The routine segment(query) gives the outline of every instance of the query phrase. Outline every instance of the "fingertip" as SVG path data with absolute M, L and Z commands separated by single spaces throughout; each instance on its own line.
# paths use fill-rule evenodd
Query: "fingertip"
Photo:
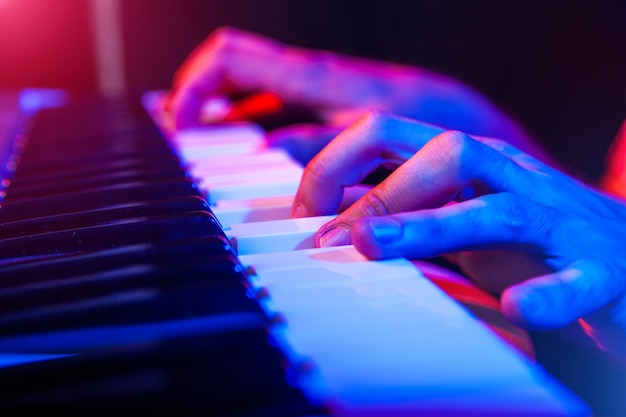
M 520 284 L 509 288 L 504 291 L 501 298 L 501 306 L 503 314 L 514 324 L 529 330 L 549 330 L 564 326 L 570 322 L 562 320 L 563 315 L 560 308 L 554 305 L 547 296 L 541 287 L 536 287 L 529 284 Z
M 347 245 L 351 244 L 351 237 L 350 228 L 346 226 L 342 225 L 339 225 L 325 229 L 322 229 L 317 236 L 317 242 L 318 246 L 322 248 L 327 247 L 331 247 Z
M 378 259 L 386 257 L 388 250 L 384 247 L 387 245 L 392 245 L 400 240 L 403 234 L 403 225 L 395 219 L 388 217 L 372 217 L 370 218 L 362 218 L 353 225 L 351 232 L 351 239 L 353 243 L 358 250 L 369 258 Z M 391 253 L 391 256 L 401 256 L 397 253 Z
M 514 286 L 507 289 L 502 293 L 501 300 L 501 306 L 502 312 L 510 322 L 523 328 L 531 328 L 535 324 L 534 322 L 533 315 L 538 311 L 535 309 L 540 309 L 539 299 L 538 297 L 533 300 L 532 291 L 522 286 Z
M 369 218 L 365 218 L 356 222 L 351 229 L 351 240 L 359 252 L 371 259 L 378 259 L 382 258 L 382 252 L 374 236 L 371 226 Z
M 203 97 L 191 88 L 180 88 L 170 97 L 168 106 L 175 129 L 180 130 L 196 126 L 199 124 L 199 116 L 203 101 Z

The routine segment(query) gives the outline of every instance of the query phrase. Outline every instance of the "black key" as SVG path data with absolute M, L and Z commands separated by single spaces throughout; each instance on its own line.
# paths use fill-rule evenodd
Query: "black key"
M 0 256 L 5 262 L 9 259 L 22 259 L 31 257 L 56 256 L 67 253 L 87 253 L 141 243 L 156 242 L 182 239 L 197 236 L 207 236 L 224 234 L 222 230 L 212 213 L 203 211 L 148 218 L 127 219 L 101 225 L 47 233 L 38 235 L 4 239 L 0 241 Z
M 0 267 L 0 294 L 11 291 L 15 288 L 21 286 L 46 285 L 79 276 L 127 267 L 131 265 L 142 264 L 165 265 L 175 263 L 195 262 L 219 255 L 224 256 L 233 255 L 233 251 L 227 238 L 222 235 L 206 235 L 187 239 L 152 243 L 143 243 L 84 254 L 71 254 L 50 258 L 38 259 L 10 264 L 6 264 Z M 233 262 L 231 269 L 235 270 L 240 269 L 237 262 Z
M 154 244 L 138 244 L 86 254 L 74 254 L 52 258 L 38 259 L 11 265 L 6 265 L 1 268 L 2 276 L 0 283 L 0 295 L 17 291 L 21 287 L 33 288 L 54 287 L 79 276 L 121 268 L 139 264 L 146 264 L 167 266 L 173 264 L 197 263 L 211 257 L 221 256 L 225 258 L 234 257 L 229 240 L 222 236 L 201 236 L 189 239 L 178 240 Z M 231 270 L 235 273 L 241 273 L 241 268 L 238 262 L 233 258 L 232 262 L 220 271 L 225 273 Z M 218 271 L 217 264 L 213 271 Z
M 83 191 L 105 187 L 111 184 L 132 182 L 147 183 L 153 181 L 159 181 L 171 179 L 185 179 L 185 173 L 178 165 L 172 168 L 162 167 L 158 168 L 154 167 L 148 170 L 120 170 L 104 174 L 92 176 L 74 176 L 70 178 L 59 180 L 42 180 L 19 186 L 13 184 L 10 195 L 11 199 L 18 198 L 35 198 L 44 196 L 70 192 L 77 193 Z
M 11 188 L 16 187 L 27 186 L 41 182 L 50 181 L 59 181 L 72 180 L 77 177 L 82 178 L 88 178 L 122 170 L 151 170 L 170 169 L 179 167 L 180 163 L 174 155 L 170 154 L 159 154 L 151 157 L 135 155 L 127 158 L 117 158 L 112 160 L 100 161 L 95 164 L 90 164 L 70 165 L 64 164 L 43 170 L 39 169 L 29 172 L 19 169 L 15 176 L 11 180 Z
M 104 272 L 85 277 L 85 281 L 92 280 L 92 285 L 76 286 L 82 291 L 71 291 L 58 302 L 45 300 L 45 296 L 36 299 L 44 302 L 40 306 L 19 296 L 6 310 L 16 307 L 16 310 L 3 311 L 0 317 L 0 337 L 13 336 L 18 334 L 48 332 L 61 329 L 96 327 L 160 322 L 228 313 L 254 313 L 263 314 L 257 302 L 248 297 L 242 283 L 232 279 L 232 276 L 222 276 L 210 273 L 211 267 L 205 264 L 173 268 L 154 268 L 148 265 L 142 265 Z M 107 285 L 119 284 L 121 288 L 130 279 L 127 290 L 114 291 L 107 289 Z M 146 285 L 132 287 L 134 283 Z M 21 308 L 26 304 L 28 308 Z
M 224 328 L 207 326 L 207 334 L 143 344 L 107 352 L 82 355 L 5 369 L 0 372 L 0 411 L 15 413 L 56 411 L 73 415 L 83 415 L 148 412 L 164 415 L 243 417 L 290 417 L 320 415 L 320 410 L 310 405 L 299 391 L 288 384 L 283 368 L 285 360 L 278 350 L 269 344 L 267 334 L 252 319 L 246 323 L 243 319 L 240 326 Z
M 0 223 L 0 239 L 24 236 L 30 236 L 38 234 L 98 225 L 125 219 L 166 215 L 196 211 L 209 211 L 208 205 L 202 197 L 191 196 L 176 199 L 160 200 L 132 204 L 120 207 L 99 209 L 73 213 L 56 215 L 16 221 L 12 222 Z
M 39 198 L 10 199 L 10 192 L 0 206 L 0 222 L 7 222 L 32 218 L 104 208 L 151 200 L 201 195 L 191 180 L 174 180 L 172 181 L 164 181 L 144 183 L 130 183 L 118 184 L 78 193 L 66 193 Z
M 221 257 L 207 257 L 206 261 L 182 265 L 136 265 L 75 278 L 54 285 L 25 288 L 0 298 L 4 302 L 0 309 L 0 335 L 6 336 L 27 333 L 35 333 L 72 328 L 82 328 L 167 321 L 229 313 L 254 312 L 262 314 L 258 303 L 248 296 L 243 285 L 243 274 L 233 268 L 232 259 Z

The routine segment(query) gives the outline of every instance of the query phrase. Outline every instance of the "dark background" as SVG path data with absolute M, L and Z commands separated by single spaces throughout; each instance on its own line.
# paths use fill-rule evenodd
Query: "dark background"
M 230 25 L 265 34 L 292 44 L 423 66 L 457 77 L 480 90 L 515 117 L 561 162 L 583 178 L 593 181 L 602 173 L 604 156 L 626 113 L 626 0 L 549 1 L 537 0 L 122 0 L 126 71 L 129 90 L 133 92 L 167 88 L 176 69 L 192 49 L 218 26 Z M 27 86 L 64 88 L 80 94 L 97 92 L 97 84 L 86 0 L 0 0 L 0 88 L 17 88 Z M 541 363 L 590 402 L 598 415 L 626 415 L 624 367 L 617 367 L 605 358 L 593 356 L 594 349 L 588 346 L 572 347 L 565 335 L 533 334 Z
M 515 117 L 562 163 L 587 180 L 594 180 L 601 174 L 606 151 L 626 113 L 626 2 L 621 0 L 551 1 L 529 0 L 297 0 L 122 0 L 127 82 L 132 91 L 167 88 L 175 70 L 191 50 L 216 27 L 230 25 L 265 34 L 293 44 L 424 66 L 459 78 L 480 90 Z M 39 86 L 61 87 L 80 92 L 94 91 L 96 87 L 86 0 L 0 0 L 0 87 Z

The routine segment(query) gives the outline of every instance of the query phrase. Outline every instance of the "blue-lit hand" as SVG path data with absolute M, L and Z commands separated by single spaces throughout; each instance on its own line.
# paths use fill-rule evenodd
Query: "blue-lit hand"
M 586 329 L 606 348 L 625 356 L 626 314 L 626 257 L 626 202 L 605 195 L 542 163 L 502 141 L 484 138 L 474 138 L 459 132 L 447 131 L 375 111 L 367 115 L 341 134 L 310 162 L 306 169 L 293 208 L 294 217 L 328 214 L 337 210 L 344 188 L 360 181 L 379 164 L 404 162 L 383 182 L 318 231 L 317 240 L 320 247 L 352 243 L 364 254 L 375 259 L 402 256 L 410 258 L 425 258 L 454 253 L 461 267 L 473 278 L 494 291 L 502 291 L 502 310 L 512 322 L 531 329 L 552 329 L 584 317 Z

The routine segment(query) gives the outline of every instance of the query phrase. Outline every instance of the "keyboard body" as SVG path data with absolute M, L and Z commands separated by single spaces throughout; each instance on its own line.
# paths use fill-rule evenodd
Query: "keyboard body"
M 247 416 L 572 415 L 588 415 L 588 407 L 520 351 L 510 346 L 423 275 L 424 268 L 402 259 L 371 263 L 350 247 L 325 250 L 311 249 L 311 234 L 325 219 L 283 220 L 301 169 L 279 154 L 266 151 L 248 127 L 232 126 L 189 134 L 178 141 L 163 136 L 139 100 L 89 98 L 66 101 L 63 105 L 35 112 L 18 107 L 16 125 L 4 129 L 6 155 L 3 174 L 4 193 L 0 209 L 0 351 L 0 410 L 21 412 L 57 410 L 77 414 L 140 410 L 191 415 Z M 272 170 L 284 162 L 286 171 Z

